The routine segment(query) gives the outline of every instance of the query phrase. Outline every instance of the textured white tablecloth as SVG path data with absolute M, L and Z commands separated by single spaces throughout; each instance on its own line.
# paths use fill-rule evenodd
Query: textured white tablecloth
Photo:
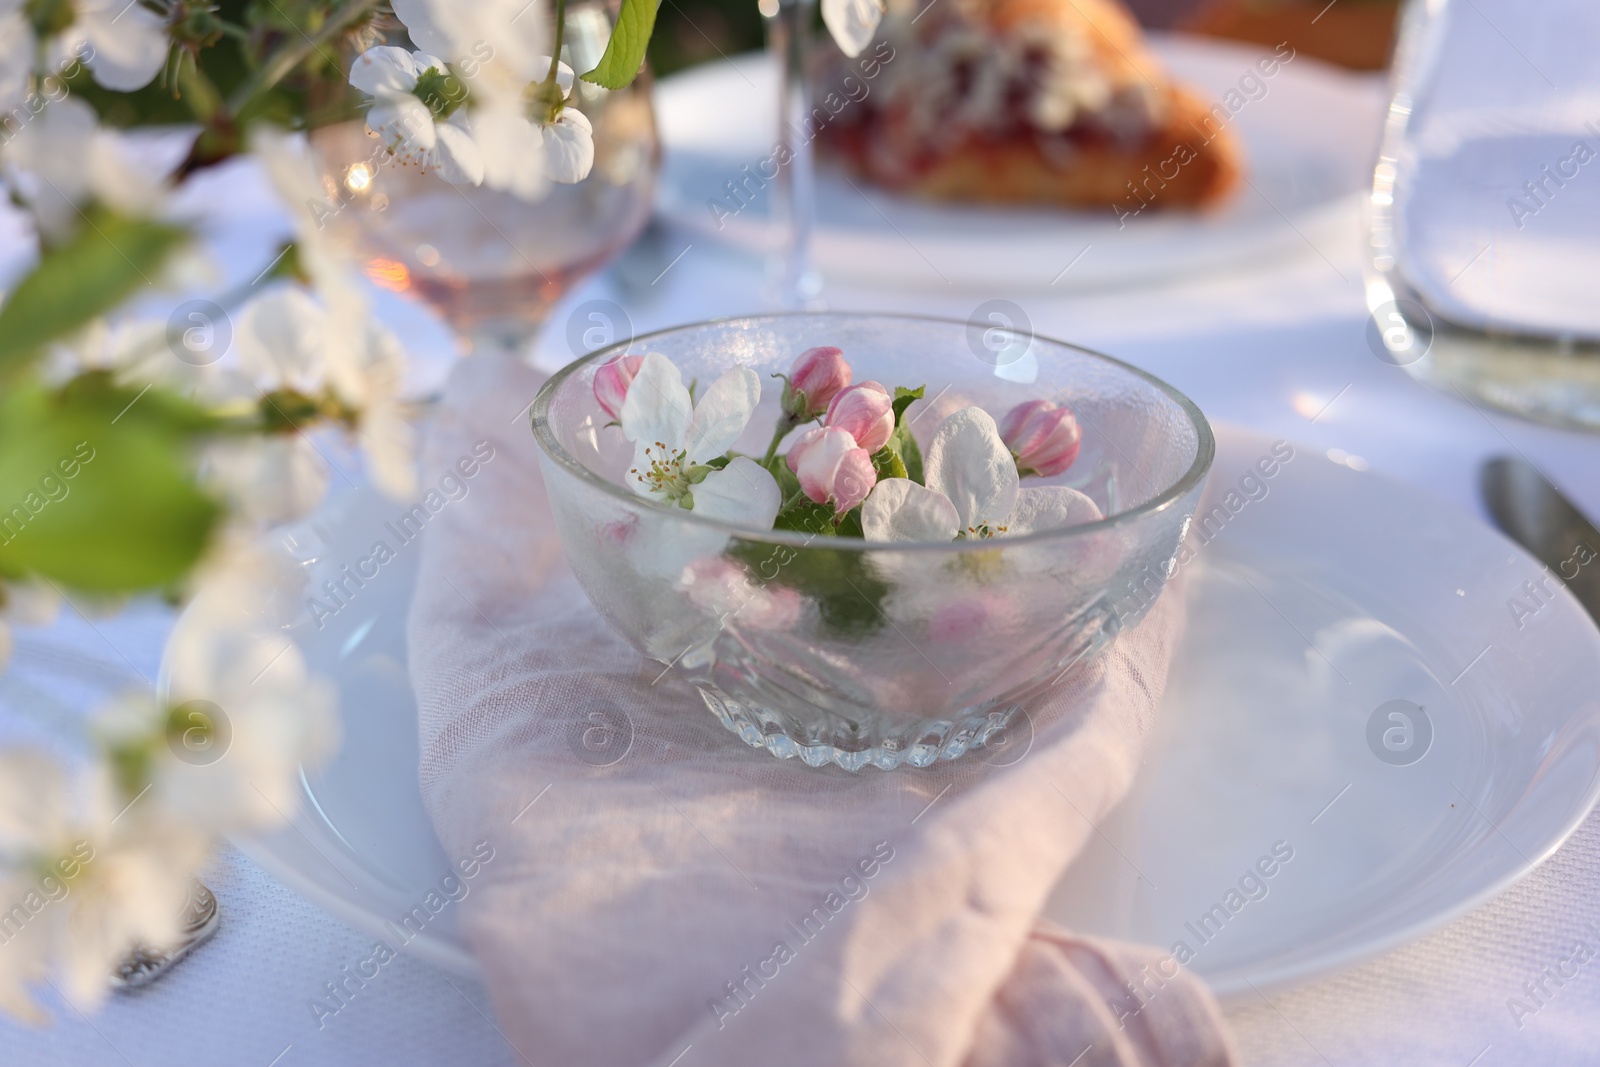
M 1489 452 L 1522 450 L 1594 515 L 1600 515 L 1600 442 L 1480 413 L 1462 401 L 1432 393 L 1370 352 L 1359 284 L 1359 229 L 1353 218 L 1346 238 L 1254 267 L 1147 290 L 1049 297 L 1000 293 L 899 293 L 836 285 L 826 293 L 833 308 L 914 311 L 966 318 L 983 299 L 1009 296 L 1023 306 L 1038 332 L 1083 343 L 1144 366 L 1188 392 L 1213 419 L 1241 423 L 1321 449 L 1334 449 L 1476 512 L 1476 463 Z M 53 1029 L 34 1033 L 0 1020 L 0 1067 L 40 1064 L 105 1065 L 497 1065 L 516 1062 L 496 1030 L 482 989 L 405 957 L 320 1029 L 307 1002 L 346 965 L 366 956 L 370 940 L 296 897 L 236 853 L 228 852 L 209 879 L 221 902 L 224 924 L 216 938 L 159 984 L 133 997 L 115 999 L 91 1024 L 65 1013 Z M 1600 825 L 1592 818 L 1561 852 L 1502 897 L 1421 942 L 1334 978 L 1234 1011 L 1230 1017 L 1246 1064 L 1440 1064 L 1584 1064 L 1600 1061 L 1600 956 L 1559 985 L 1542 974 L 1572 956 L 1574 941 L 1600 951 Z M 660 233 L 606 277 L 588 284 L 558 308 L 540 350 L 543 362 L 567 360 L 567 317 L 585 301 L 607 298 L 626 308 L 636 331 L 759 308 L 760 267 L 710 248 L 695 238 Z M 157 612 L 88 626 L 72 619 L 49 638 L 127 670 L 129 660 L 153 677 L 163 623 Z M 445 352 L 443 332 L 418 326 L 407 331 L 410 343 Z M 1507 1003 L 1513 996 L 1539 1009 L 1516 1022 Z M 1541 1005 L 1523 985 L 1544 980 Z M 0 701 L 18 699 L 15 685 L 2 685 Z M 1063 248 L 1063 267 L 1079 252 Z

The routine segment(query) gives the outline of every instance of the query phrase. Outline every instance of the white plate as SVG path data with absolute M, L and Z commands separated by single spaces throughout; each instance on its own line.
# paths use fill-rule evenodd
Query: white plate
M 1205 509 L 1225 509 L 1204 528 L 1221 531 L 1185 565 L 1191 614 L 1146 764 L 1128 801 L 1105 822 L 1055 893 L 1045 914 L 1077 930 L 1192 949 L 1191 966 L 1226 999 L 1302 982 L 1410 941 L 1501 891 L 1553 852 L 1584 818 L 1600 793 L 1600 632 L 1562 588 L 1519 626 L 1507 603 L 1544 574 L 1536 562 L 1493 531 L 1413 488 L 1342 467 L 1305 448 L 1268 479 L 1240 482 L 1273 447 L 1269 440 L 1223 427 Z M 321 631 L 301 630 L 309 661 L 341 685 L 346 741 L 338 760 L 306 783 L 311 803 L 293 828 L 240 846 L 271 872 L 353 924 L 382 937 L 449 870 L 418 793 L 415 706 L 405 671 L 404 625 L 418 547 L 414 542 Z M 329 571 L 364 554 L 399 507 L 356 491 L 300 533 Z M 1433 730 L 1424 755 L 1405 766 L 1383 762 L 1368 743 L 1369 718 L 1391 699 L 1421 704 Z M 475 971 L 448 909 L 411 944 L 420 954 L 457 972 Z M 1294 856 L 1242 893 L 1235 912 L 1226 894 L 1280 840 Z M 1221 904 L 1206 944 L 1186 929 Z
M 828 278 L 989 290 L 1072 288 L 1142 281 L 1265 256 L 1290 248 L 1348 240 L 1360 195 L 1368 184 L 1387 101 L 1382 79 L 1338 71 L 1300 55 L 1264 80 L 1254 64 L 1272 51 L 1191 37 L 1154 35 L 1153 47 L 1175 76 L 1210 100 L 1238 105 L 1229 122 L 1243 140 L 1247 181 L 1220 210 L 1198 213 L 1148 211 L 1121 224 L 1109 208 L 1097 211 L 938 205 L 896 196 L 824 166 L 818 176 L 814 260 Z M 705 237 L 753 249 L 773 247 L 764 191 L 757 191 L 749 207 L 720 220 L 707 204 L 715 197 L 734 208 L 724 186 L 773 153 L 777 109 L 775 68 L 758 52 L 700 66 L 661 81 L 656 91 L 656 112 L 665 152 L 657 210 L 662 216 Z

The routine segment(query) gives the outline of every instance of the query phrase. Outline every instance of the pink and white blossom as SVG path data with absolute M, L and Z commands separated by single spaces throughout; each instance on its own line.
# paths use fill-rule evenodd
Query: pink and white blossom
M 1008 412 L 999 424 L 1000 435 L 1014 457 L 1019 473 L 1049 477 L 1065 472 L 1077 458 L 1081 441 L 1081 429 L 1073 412 L 1068 408 L 1048 400 L 1038 399 L 1019 404 Z
M 619 420 L 629 387 L 638 373 L 645 357 L 637 355 L 623 355 L 609 360 L 596 371 L 593 386 L 594 395 L 602 410 L 613 420 Z
M 802 490 L 807 498 L 817 503 L 832 503 L 837 515 L 842 515 L 864 502 L 877 480 L 870 453 L 847 431 L 833 426 L 815 427 L 803 434 L 787 454 L 786 463 L 799 479 Z
M 792 365 L 782 400 L 783 411 L 794 419 L 802 421 L 812 419 L 825 413 L 836 396 L 851 385 L 852 371 L 838 347 L 814 347 L 803 352 Z
M 876 452 L 886 445 L 895 428 L 895 419 L 892 406 L 892 397 L 883 385 L 875 381 L 867 381 L 840 391 L 828 406 L 825 421 L 826 425 L 847 431 L 868 454 Z
M 771 473 L 747 457 L 735 457 L 719 470 L 709 467 L 710 462 L 724 457 L 744 430 L 760 397 L 760 378 L 747 367 L 734 367 L 710 384 L 698 404 L 693 403 L 676 365 L 660 354 L 646 354 L 642 360 L 620 408 L 619 419 L 625 437 L 635 445 L 634 462 L 624 480 L 633 493 L 725 523 L 770 530 L 781 503 L 781 492 Z
M 877 485 L 862 507 L 863 532 L 867 540 L 896 542 L 983 539 L 1024 534 L 1092 522 L 1104 517 L 1093 501 L 1083 493 L 1061 486 L 1022 489 L 1016 464 L 992 417 L 980 408 L 967 407 L 949 416 L 935 433 L 924 459 L 925 487 L 905 479 L 887 479 Z

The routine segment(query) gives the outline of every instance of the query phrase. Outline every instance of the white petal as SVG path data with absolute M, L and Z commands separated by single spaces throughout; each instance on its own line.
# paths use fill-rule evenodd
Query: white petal
M 472 136 L 478 146 L 484 169 L 484 184 L 491 188 L 505 190 L 524 200 L 536 201 L 548 194 L 551 182 L 546 173 L 543 131 L 539 126 L 522 116 L 515 108 L 490 106 L 473 110 L 471 117 Z
M 760 397 L 760 380 L 758 374 L 746 367 L 734 367 L 713 382 L 695 407 L 685 442 L 691 462 L 702 463 L 722 455 L 731 448 L 749 422 Z
M 867 541 L 898 542 L 952 541 L 960 528 L 959 518 L 953 504 L 943 494 L 904 478 L 892 478 L 879 481 L 864 503 L 861 516 L 864 536 Z
M 350 85 L 373 96 L 382 96 L 408 94 L 415 86 L 420 71 L 412 55 L 402 48 L 391 46 L 376 46 L 363 53 L 352 62 L 349 77 Z
M 451 121 L 435 126 L 437 143 L 434 153 L 434 163 L 440 176 L 449 183 L 475 185 L 483 183 L 484 167 L 478 146 L 469 133 L 460 126 Z
M 321 307 L 299 288 L 283 287 L 274 289 L 248 303 L 239 313 L 237 339 L 240 368 L 263 389 L 270 390 L 287 386 L 306 392 L 315 392 L 324 378 L 324 341 L 328 317 Z
M 409 500 L 417 493 L 417 480 L 413 428 L 397 405 L 391 402 L 374 405 L 362 416 L 359 437 L 374 484 L 393 500 Z
M 68 777 L 63 767 L 41 750 L 14 745 L 0 752 L 0 853 L 25 856 L 53 845 L 64 829 L 66 821 L 70 817 Z
M 101 203 L 127 214 L 154 214 L 162 191 L 159 178 L 148 167 L 137 164 L 130 156 L 124 140 L 117 134 L 101 130 L 90 140 L 86 179 L 90 190 Z
M 565 63 L 557 61 L 557 84 L 564 96 L 570 96 L 575 82 L 575 77 L 573 69 Z M 549 55 L 537 56 L 534 62 L 535 69 L 541 71 L 540 80 L 547 76 L 551 60 Z
M 87 104 L 74 97 L 65 97 L 46 106 L 41 114 L 23 126 L 6 146 L 7 162 L 38 177 L 41 184 L 29 198 L 48 203 L 67 200 L 66 209 L 83 202 L 90 191 L 90 147 L 99 131 L 95 113 Z
M 683 446 L 693 415 L 690 397 L 676 365 L 662 355 L 652 353 L 645 355 L 638 374 L 630 386 L 622 407 L 620 421 L 625 437 L 640 447 L 654 447 L 658 442 L 673 451 Z
M 408 94 L 379 96 L 367 115 L 366 124 L 390 151 L 408 161 L 421 161 L 437 144 L 437 135 L 432 113 L 417 97 Z
M 1015 462 L 1000 436 L 993 418 L 980 407 L 967 407 L 953 414 L 942 423 L 928 447 L 924 465 L 927 486 L 945 494 L 955 506 L 961 528 L 966 530 L 985 524 L 998 527 L 1010 516 L 1015 507 L 1019 485 Z
M 434 6 L 429 0 L 393 0 L 391 6 L 396 16 L 406 28 L 408 37 L 420 48 L 427 52 L 437 54 L 454 54 L 454 44 L 443 30 Z
M 556 122 L 545 128 L 548 173 L 553 180 L 566 184 L 574 184 L 583 180 L 592 168 L 594 157 L 592 125 L 582 113 L 569 106 L 563 109 Z
M 1091 498 L 1077 490 L 1061 486 L 1022 488 L 1018 494 L 1015 509 L 1006 524 L 1008 536 L 1016 536 L 1041 530 L 1063 528 L 1097 521 L 1105 517 Z
M 252 158 L 260 162 L 282 205 L 290 215 L 302 256 L 319 254 L 311 246 L 326 246 L 325 221 L 340 211 L 342 205 L 331 199 L 322 184 L 320 168 L 314 163 L 302 137 L 281 132 L 267 123 L 257 123 L 249 132 L 249 142 Z
M 693 488 L 694 512 L 698 515 L 734 525 L 770 530 L 781 505 L 781 491 L 772 475 L 757 463 L 746 457 L 736 457 L 722 470 L 713 472 Z
M 77 15 L 78 24 L 93 49 L 87 61 L 96 82 L 113 91 L 129 92 L 147 85 L 165 65 L 169 47 L 164 20 L 152 11 L 137 4 L 126 4 L 118 0 L 97 0 L 80 5 Z
M 309 514 L 325 496 L 330 477 L 327 463 L 302 433 L 288 433 L 262 438 L 219 441 L 207 450 L 212 480 L 220 485 L 246 516 L 270 523 L 288 522 Z
M 411 53 L 411 59 L 413 60 L 418 77 L 430 69 L 435 69 L 442 73 L 447 72 L 449 68 L 445 61 L 424 50 L 419 50 Z
M 848 56 L 855 57 L 870 43 L 874 36 L 884 10 L 882 0 L 822 0 L 822 13 L 825 24 L 841 50 Z

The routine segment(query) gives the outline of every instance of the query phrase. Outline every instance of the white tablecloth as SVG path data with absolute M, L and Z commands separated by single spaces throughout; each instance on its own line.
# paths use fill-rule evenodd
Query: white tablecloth
M 896 292 L 837 282 L 825 294 L 830 308 L 916 311 L 965 318 L 986 298 L 1009 297 L 1023 306 L 1038 332 L 1087 344 L 1147 368 L 1188 392 L 1213 419 L 1237 422 L 1343 455 L 1481 513 L 1475 489 L 1477 463 L 1487 453 L 1521 450 L 1593 515 L 1600 515 L 1600 442 L 1487 414 L 1418 385 L 1369 350 L 1360 287 L 1359 228 L 1353 216 L 1345 238 L 1243 269 L 1137 291 L 1066 294 Z M 34 1032 L 0 1020 L 0 1064 L 145 1065 L 501 1065 L 516 1061 L 499 1035 L 482 988 L 404 956 L 335 1016 L 319 1021 L 308 1004 L 341 970 L 370 953 L 369 939 L 301 900 L 235 852 L 227 851 L 208 880 L 220 899 L 224 922 L 217 937 L 158 984 L 133 996 L 114 998 L 101 1015 L 84 1021 L 63 1008 L 53 1029 Z M 1245 1064 L 1269 1064 L 1581 1064 L 1600 1059 L 1600 972 L 1600 955 L 1559 985 L 1544 976 L 1581 941 L 1600 952 L 1600 823 L 1592 818 L 1567 846 L 1508 893 L 1425 940 L 1347 973 L 1231 1012 Z M 539 351 L 542 362 L 566 361 L 568 317 L 585 300 L 610 299 L 626 308 L 636 331 L 760 308 L 761 267 L 693 237 L 656 232 L 617 269 L 583 287 L 557 308 Z M 158 611 L 95 624 L 69 620 L 46 638 L 114 665 L 154 676 L 164 620 Z M 410 343 L 443 359 L 445 337 L 416 311 L 399 310 Z M 1515 1020 L 1507 1000 L 1515 997 L 1539 1010 Z M 1543 980 L 1545 992 L 1535 1001 L 1523 984 Z M 7 683 L 0 698 L 8 703 L 26 694 Z M 1063 267 L 1080 250 L 1063 248 Z

